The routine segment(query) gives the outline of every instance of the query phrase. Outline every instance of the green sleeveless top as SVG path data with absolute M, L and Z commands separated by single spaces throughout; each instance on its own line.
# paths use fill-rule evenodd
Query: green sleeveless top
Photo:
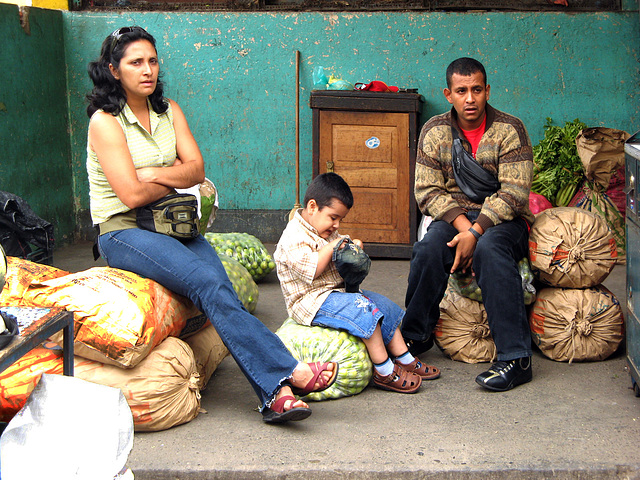
M 166 166 L 172 166 L 177 156 L 176 147 L 176 140 L 171 105 L 163 114 L 157 114 L 149 105 L 151 134 L 142 126 L 127 104 L 116 118 L 124 132 L 127 144 L 132 157 L 135 168 Z M 90 146 L 89 140 L 87 140 L 87 167 L 90 191 L 90 208 L 93 224 L 98 225 L 106 221 L 115 214 L 126 212 L 130 210 L 116 195 L 108 182 L 95 153 Z

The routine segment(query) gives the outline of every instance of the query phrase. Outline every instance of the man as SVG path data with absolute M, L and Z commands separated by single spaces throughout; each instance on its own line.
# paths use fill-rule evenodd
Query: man
M 532 379 L 530 334 L 517 262 L 528 254 L 528 230 L 534 219 L 528 205 L 533 169 L 531 142 L 524 126 L 519 119 L 492 108 L 488 103 L 490 91 L 483 65 L 472 58 L 460 58 L 450 64 L 446 72 L 447 87 L 443 93 L 453 107 L 449 112 L 433 117 L 423 126 L 419 140 L 415 174 L 415 195 L 420 211 L 433 219 L 423 239 L 413 245 L 406 299 L 406 312 L 401 331 L 414 357 L 432 346 L 432 332 L 439 318 L 439 306 L 451 273 L 473 271 L 481 291 L 489 325 L 497 350 L 497 362 L 488 370 L 477 377 L 476 382 L 489 390 L 505 391 Z M 482 199 L 464 193 L 456 181 L 452 165 L 454 133 L 460 138 L 462 146 L 480 166 L 495 176 L 499 183 L 495 192 Z

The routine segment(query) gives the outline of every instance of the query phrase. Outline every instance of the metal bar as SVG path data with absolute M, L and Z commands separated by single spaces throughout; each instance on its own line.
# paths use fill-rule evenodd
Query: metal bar
M 63 335 L 63 374 L 67 376 L 74 376 L 74 318 L 72 312 L 67 312 L 70 318 L 67 324 L 64 328 Z
M 17 338 L 0 352 L 0 373 L 5 370 L 14 363 L 33 349 L 38 347 L 52 335 L 61 330 L 69 328 L 69 339 L 71 346 L 66 345 L 66 338 L 63 342 L 64 356 L 67 352 L 71 354 L 70 361 L 71 369 L 65 369 L 65 375 L 67 371 L 73 372 L 73 313 L 59 308 L 53 308 L 43 315 L 22 331 Z

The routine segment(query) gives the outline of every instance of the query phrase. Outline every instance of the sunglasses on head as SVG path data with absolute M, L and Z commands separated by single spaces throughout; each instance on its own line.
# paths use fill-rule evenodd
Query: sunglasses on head
M 121 37 L 126 34 L 136 32 L 142 32 L 147 33 L 142 27 L 136 26 L 130 26 L 128 27 L 122 27 L 118 29 L 111 33 L 110 57 L 113 53 L 114 49 L 117 45 Z

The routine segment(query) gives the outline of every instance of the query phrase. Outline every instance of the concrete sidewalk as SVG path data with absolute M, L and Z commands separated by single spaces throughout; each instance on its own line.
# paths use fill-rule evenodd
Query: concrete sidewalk
M 137 433 L 128 464 L 137 480 L 194 479 L 448 479 L 640 479 L 640 400 L 633 393 L 623 351 L 603 362 L 567 364 L 551 361 L 538 352 L 534 354 L 534 381 L 505 393 L 491 393 L 474 384 L 475 376 L 486 369 L 488 364 L 466 364 L 450 360 L 435 347 L 420 357 L 442 369 L 442 378 L 426 383 L 416 395 L 404 395 L 368 388 L 355 397 L 312 403 L 313 415 L 306 421 L 279 426 L 263 425 L 256 396 L 231 357 L 224 360 L 201 395 L 204 412 L 188 424 L 156 433 Z M 363 287 L 384 294 L 403 306 L 409 264 L 408 260 L 375 260 Z M 260 297 L 255 315 L 274 331 L 286 319 L 286 311 L 275 271 L 260 282 Z M 89 243 L 56 250 L 53 264 L 73 272 L 105 263 L 93 262 Z M 617 266 L 604 283 L 617 297 L 626 313 L 625 266 Z

